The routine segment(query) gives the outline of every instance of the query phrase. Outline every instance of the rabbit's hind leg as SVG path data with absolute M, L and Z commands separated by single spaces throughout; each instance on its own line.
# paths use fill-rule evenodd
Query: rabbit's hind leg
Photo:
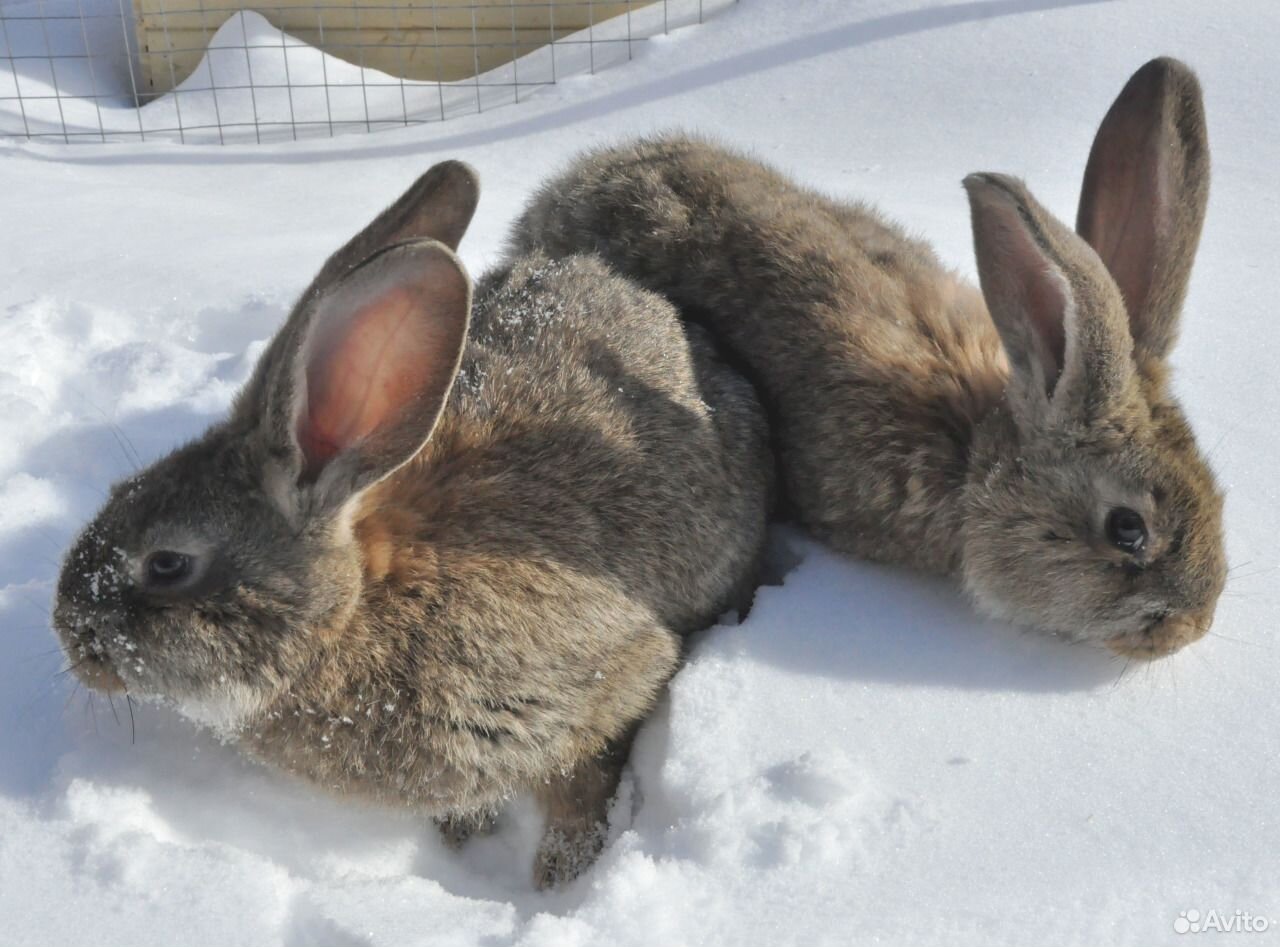
M 548 889 L 570 881 L 592 864 L 603 848 L 608 828 L 608 811 L 627 760 L 634 735 L 634 729 L 621 738 L 611 742 L 601 754 L 580 762 L 568 773 L 553 778 L 538 788 L 536 795 L 546 817 L 546 825 L 534 862 L 534 882 L 539 889 Z

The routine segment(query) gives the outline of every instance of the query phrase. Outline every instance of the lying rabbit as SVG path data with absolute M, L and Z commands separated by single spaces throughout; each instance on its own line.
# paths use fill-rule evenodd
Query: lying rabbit
M 842 204 L 805 189 L 755 161 L 702 141 L 674 135 L 589 154 L 540 193 L 515 229 L 515 252 L 598 253 L 615 269 L 672 299 L 691 320 L 709 326 L 758 385 L 773 425 L 788 502 L 801 523 L 842 552 L 959 576 L 980 609 L 992 615 L 1143 658 L 1171 653 L 1206 633 L 1225 579 L 1220 493 L 1168 386 L 1168 362 L 1207 201 L 1209 156 L 1200 89 L 1193 73 L 1179 62 L 1159 58 L 1142 67 L 1127 84 L 1098 130 L 1086 170 L 1076 233 L 1057 221 L 1014 178 L 984 173 L 967 178 L 982 293 L 941 265 L 931 250 L 865 206 Z
M 475 210 L 478 183 L 469 167 L 448 161 L 432 168 L 402 198 L 327 262 L 270 345 L 226 420 L 119 486 L 67 555 L 57 591 L 55 626 L 79 678 L 97 690 L 164 696 L 263 760 L 336 791 L 414 808 L 439 819 L 449 838 L 461 838 L 515 792 L 532 789 L 548 816 L 534 871 L 541 886 L 571 878 L 594 858 L 631 736 L 677 665 L 682 637 L 749 597 L 766 530 L 772 470 L 763 415 L 748 384 L 720 362 L 706 337 L 686 336 L 673 307 L 584 256 L 551 261 L 532 254 L 483 279 L 475 293 L 454 251 Z

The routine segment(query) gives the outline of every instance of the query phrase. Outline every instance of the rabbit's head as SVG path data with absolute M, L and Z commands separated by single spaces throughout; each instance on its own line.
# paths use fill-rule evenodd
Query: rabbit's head
M 993 615 L 1106 645 L 1125 656 L 1153 657 L 1174 652 L 1207 632 L 1225 579 L 1221 493 L 1168 386 L 1166 359 L 1174 339 L 1208 196 L 1209 156 L 1200 90 L 1193 73 L 1180 63 L 1164 59 L 1150 62 L 1131 78 L 1098 130 L 1085 174 L 1076 233 L 1055 219 L 1013 178 L 984 174 L 967 177 L 980 282 L 1011 366 L 1004 410 L 988 420 L 975 445 L 974 472 L 966 496 L 965 583 L 980 606 Z
M 362 493 L 417 454 L 433 429 L 458 368 L 470 309 L 471 284 L 453 252 L 474 209 L 478 188 L 468 167 L 448 162 L 431 169 L 393 206 L 329 260 L 265 352 L 227 420 L 114 488 L 107 503 L 67 553 L 57 591 L 53 622 L 78 677 L 92 688 L 170 697 L 190 708 L 215 699 L 224 705 L 210 714 L 243 716 L 270 699 L 325 648 L 340 644 L 362 589 L 362 560 L 351 524 Z

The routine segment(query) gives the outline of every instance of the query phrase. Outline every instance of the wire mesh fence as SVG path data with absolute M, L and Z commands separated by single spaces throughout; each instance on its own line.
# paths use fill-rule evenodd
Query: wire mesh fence
M 636 41 L 699 21 L 733 0 L 260 0 L 0 0 L 0 138 L 63 142 L 172 141 L 204 143 L 259 142 L 330 136 L 435 122 L 513 102 L 566 76 L 591 72 L 630 58 Z

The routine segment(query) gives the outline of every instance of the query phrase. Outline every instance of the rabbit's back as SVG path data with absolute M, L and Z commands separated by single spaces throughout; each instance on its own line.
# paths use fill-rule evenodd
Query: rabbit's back
M 758 550 L 772 476 L 767 427 L 752 386 L 723 362 L 705 334 L 687 336 L 675 309 L 665 300 L 616 275 L 592 256 L 551 260 L 535 255 L 484 279 L 478 287 L 469 349 L 444 424 L 424 456 L 457 457 L 448 437 L 474 438 L 484 430 L 494 451 L 491 471 L 521 480 L 508 484 L 510 509 L 501 517 L 543 537 L 549 551 L 563 562 L 579 556 L 584 567 L 610 575 L 678 632 L 704 627 L 738 598 L 729 592 L 750 569 L 741 561 L 748 550 Z
M 675 302 L 691 319 L 706 323 L 742 363 L 762 392 L 775 432 L 788 501 L 805 525 L 838 548 L 872 558 L 950 569 L 957 555 L 954 524 L 935 514 L 963 476 L 968 429 L 1000 395 L 1005 371 L 1000 343 L 978 292 L 941 266 L 930 248 L 863 205 L 841 203 L 799 186 L 759 162 L 708 143 L 676 135 L 641 141 L 588 155 L 543 189 L 516 227 L 514 251 L 598 252 L 610 265 Z

